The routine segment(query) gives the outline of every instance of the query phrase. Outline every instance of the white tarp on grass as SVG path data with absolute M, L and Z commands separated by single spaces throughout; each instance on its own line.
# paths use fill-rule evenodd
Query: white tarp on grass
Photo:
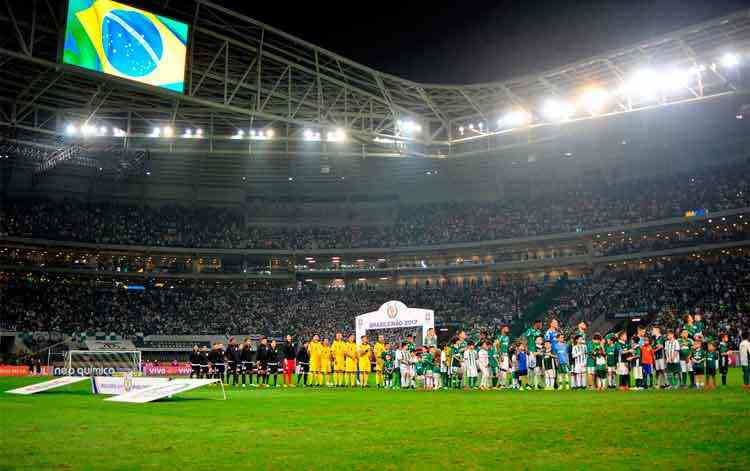
M 89 377 L 81 376 L 66 376 L 51 380 L 7 391 L 6 392 L 11 394 L 28 395 L 34 394 L 40 392 L 49 390 L 68 385 L 87 380 L 89 380 Z
M 155 385 L 147 388 L 133 391 L 106 399 L 106 401 L 133 403 L 145 403 L 150 402 L 201 387 L 214 383 L 219 383 L 222 387 L 223 393 L 223 383 L 218 379 L 175 379 L 162 384 Z M 223 398 L 226 399 L 225 393 Z

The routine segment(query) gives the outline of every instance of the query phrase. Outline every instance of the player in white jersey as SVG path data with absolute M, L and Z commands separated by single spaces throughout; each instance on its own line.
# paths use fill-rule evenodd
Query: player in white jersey
M 467 347 L 464 353 L 464 360 L 463 364 L 467 380 L 465 383 L 465 388 L 474 388 L 477 386 L 478 372 L 478 352 L 474 349 L 475 344 L 471 341 L 467 343 Z
M 586 389 L 586 376 L 587 370 L 586 366 L 587 362 L 587 349 L 585 339 L 579 335 L 574 336 L 574 345 L 572 348 L 573 368 L 573 382 L 572 389 Z
M 489 353 L 490 343 L 484 340 L 478 353 L 478 365 L 480 373 L 480 389 L 484 390 L 488 390 L 492 387 L 490 364 L 490 355 Z
M 396 364 L 399 370 L 400 374 L 400 386 L 403 390 L 410 387 L 410 354 L 408 351 L 406 343 L 402 343 L 401 348 L 396 351 Z

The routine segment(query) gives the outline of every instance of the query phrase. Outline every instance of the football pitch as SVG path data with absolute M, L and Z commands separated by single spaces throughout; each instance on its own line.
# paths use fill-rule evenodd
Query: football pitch
M 31 396 L 17 396 L 0 393 L 0 470 L 70 470 L 315 469 L 631 469 L 647 466 L 657 469 L 746 469 L 750 462 L 750 392 L 742 389 L 738 372 L 732 369 L 729 388 L 712 391 L 489 391 L 401 391 L 321 389 L 251 389 L 227 388 L 228 401 L 222 401 L 219 387 L 205 387 L 171 399 L 148 404 L 103 403 L 104 396 L 92 396 L 88 381 Z M 0 391 L 43 381 L 39 378 L 0 378 Z

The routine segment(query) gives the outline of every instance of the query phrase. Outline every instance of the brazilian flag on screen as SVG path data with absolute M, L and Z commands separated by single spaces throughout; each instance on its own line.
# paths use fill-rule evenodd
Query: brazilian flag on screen
M 63 55 L 64 63 L 179 92 L 184 92 L 184 77 L 189 25 L 111 0 L 69 0 Z

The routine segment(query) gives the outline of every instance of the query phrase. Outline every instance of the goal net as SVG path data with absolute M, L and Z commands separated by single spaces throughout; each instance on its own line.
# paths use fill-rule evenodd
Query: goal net
M 106 351 L 84 350 L 71 350 L 66 353 L 64 375 L 87 376 L 107 376 L 127 373 L 136 374 L 140 373 L 141 357 L 141 351 Z

